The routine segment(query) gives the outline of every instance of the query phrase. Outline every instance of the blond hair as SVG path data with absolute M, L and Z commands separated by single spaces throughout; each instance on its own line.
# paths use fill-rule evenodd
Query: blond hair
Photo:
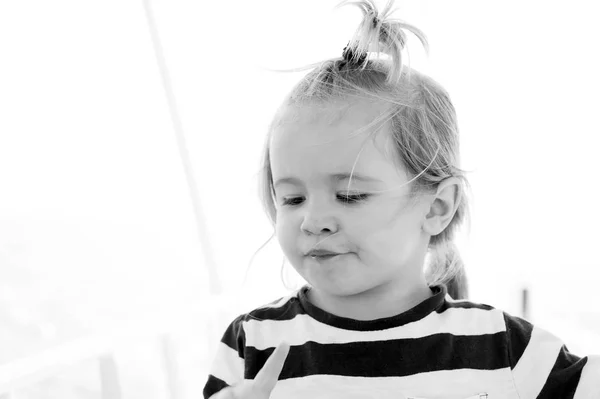
M 426 277 L 429 285 L 445 284 L 450 295 L 456 299 L 467 298 L 468 291 L 464 265 L 454 241 L 457 229 L 469 216 L 466 192 L 469 186 L 465 171 L 460 170 L 459 137 L 455 110 L 447 92 L 439 84 L 429 77 L 403 65 L 402 52 L 407 40 L 406 31 L 413 33 L 428 50 L 427 38 L 419 29 L 396 19 L 390 19 L 392 0 L 379 13 L 373 0 L 342 1 L 339 6 L 349 4 L 359 7 L 363 13 L 363 18 L 354 36 L 346 46 L 343 57 L 328 60 L 309 67 L 311 71 L 296 85 L 283 103 L 281 108 L 311 102 L 324 102 L 339 98 L 364 98 L 389 104 L 389 108 L 365 128 L 387 125 L 391 128 L 393 151 L 401 165 L 409 175 L 413 176 L 410 196 L 415 198 L 420 194 L 435 192 L 440 183 L 451 176 L 460 180 L 458 207 L 451 221 L 444 231 L 430 238 Z M 276 115 L 271 125 L 264 147 L 260 180 L 260 194 L 263 206 L 271 223 L 275 226 L 276 216 L 275 196 L 269 154 L 269 136 L 280 120 Z

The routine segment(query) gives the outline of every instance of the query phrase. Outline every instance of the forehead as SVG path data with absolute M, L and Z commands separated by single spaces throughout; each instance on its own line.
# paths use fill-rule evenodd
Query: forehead
M 279 112 L 277 121 L 271 133 L 270 146 L 270 155 L 273 178 L 296 177 L 305 180 L 338 173 L 349 173 L 353 170 L 383 180 L 397 180 L 405 176 L 401 172 L 394 157 L 388 124 L 376 123 L 388 109 L 384 104 L 365 100 L 341 101 L 335 102 L 306 104 L 285 107 Z

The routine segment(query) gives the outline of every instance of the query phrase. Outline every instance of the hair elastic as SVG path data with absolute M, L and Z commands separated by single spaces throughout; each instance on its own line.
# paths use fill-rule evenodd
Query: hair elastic
M 349 42 L 344 48 L 342 54 L 343 57 L 345 62 L 343 63 L 348 63 L 349 65 L 354 64 L 359 66 L 363 64 L 367 58 L 367 53 L 363 52 L 359 54 L 357 59 L 355 59 L 355 53 Z M 340 65 L 341 68 L 344 65 Z

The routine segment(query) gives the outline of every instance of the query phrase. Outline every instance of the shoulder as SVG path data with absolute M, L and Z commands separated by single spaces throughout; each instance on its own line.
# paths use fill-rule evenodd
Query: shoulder
M 513 315 L 503 310 L 488 304 L 467 300 L 454 300 L 450 296 L 446 296 L 445 300 L 437 310 L 440 315 L 446 315 L 447 318 L 456 320 L 463 325 L 468 324 L 474 328 L 478 328 L 482 334 L 501 333 L 505 338 L 509 355 L 513 357 L 512 361 L 514 365 L 530 344 L 533 344 L 532 348 L 536 346 L 536 342 L 541 339 L 547 344 L 551 342 L 555 345 L 559 345 L 560 340 L 548 332 L 535 326 L 524 318 Z
M 240 329 L 245 324 L 252 321 L 260 322 L 261 321 L 282 321 L 289 320 L 304 312 L 298 301 L 298 291 L 295 291 L 286 296 L 278 298 L 268 303 L 241 314 L 234 318 L 229 327 L 236 329 Z
M 600 356 L 589 356 L 577 355 L 569 351 L 562 339 L 550 332 L 521 318 L 505 314 L 509 361 L 515 386 L 521 396 L 539 395 L 538 397 L 550 398 L 581 397 L 585 398 L 600 397 L 600 386 L 597 382 L 600 377 Z
M 556 398 L 573 397 L 600 397 L 600 386 L 597 382 L 600 378 L 600 356 L 596 355 L 588 356 L 578 355 L 569 351 L 567 346 L 561 338 L 549 331 L 523 318 L 502 312 L 506 330 L 506 346 L 509 364 L 515 387 L 521 396 Z
M 242 316 L 243 321 L 280 321 L 291 320 L 300 314 L 304 314 L 305 312 L 300 304 L 298 296 L 300 290 L 296 290 L 285 296 L 277 299 L 260 307 L 256 308 Z
M 488 304 L 469 300 L 455 300 L 447 295 L 436 311 L 440 319 L 453 330 L 449 331 L 455 335 L 485 337 L 496 345 L 502 346 L 508 363 L 514 367 L 529 345 L 536 342 L 539 337 L 558 346 L 559 340 L 553 340 L 552 336 L 541 329 L 537 329 L 528 321 L 520 317 L 512 315 L 505 311 Z
M 217 351 L 217 358 L 221 359 L 215 364 L 225 364 L 227 370 L 217 371 L 224 375 L 228 375 L 226 371 L 233 367 L 236 371 L 228 381 L 234 376 L 244 375 L 245 363 L 255 365 L 257 357 L 261 359 L 271 351 L 294 330 L 293 322 L 287 323 L 302 311 L 295 292 L 287 296 L 279 298 L 269 303 L 239 315 L 230 322 L 222 336 Z
M 224 340 L 232 347 L 238 347 L 245 342 L 246 336 L 249 330 L 255 329 L 259 325 L 267 325 L 271 326 L 277 322 L 283 322 L 293 319 L 299 315 L 305 313 L 298 299 L 298 291 L 295 291 L 286 296 L 278 298 L 264 305 L 258 307 L 247 312 L 240 314 L 231 321 L 225 333 Z M 234 346 L 234 341 L 237 341 Z
M 505 313 L 500 309 L 488 304 L 470 300 L 456 300 L 446 295 L 443 301 L 442 300 L 436 310 L 436 317 L 451 329 L 450 332 L 456 335 L 475 336 L 486 335 L 496 335 L 496 341 L 505 334 L 506 330 Z
M 267 339 L 273 341 L 283 339 L 277 327 L 272 323 L 292 319 L 299 311 L 300 307 L 297 302 L 296 292 L 287 296 L 279 298 L 269 303 L 247 312 L 240 314 L 235 317 L 230 312 L 229 316 L 234 319 L 228 324 L 217 348 L 209 377 L 204 390 L 204 396 L 208 397 L 228 386 L 235 385 L 244 379 L 247 373 L 256 374 L 270 353 L 264 346 L 261 341 Z

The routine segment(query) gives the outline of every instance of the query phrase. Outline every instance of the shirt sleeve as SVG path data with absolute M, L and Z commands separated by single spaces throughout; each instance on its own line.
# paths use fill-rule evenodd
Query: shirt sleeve
M 244 380 L 244 351 L 246 339 L 242 324 L 243 320 L 243 316 L 239 316 L 230 324 L 223 335 L 218 347 L 216 355 L 211 367 L 209 376 L 203 390 L 204 399 L 208 399 L 213 395 L 226 387 L 237 384 Z
M 515 386 L 520 398 L 525 399 L 583 399 L 600 398 L 600 356 L 579 357 L 569 352 L 567 348 L 559 338 L 521 318 L 503 313 L 506 324 L 508 356 Z

